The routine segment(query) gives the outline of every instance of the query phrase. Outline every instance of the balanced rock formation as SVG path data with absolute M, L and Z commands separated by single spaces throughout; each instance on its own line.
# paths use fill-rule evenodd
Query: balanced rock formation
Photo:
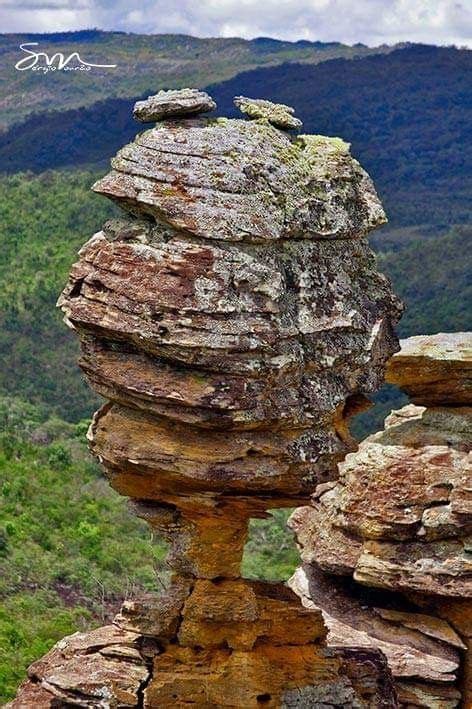
M 394 707 L 396 702 L 385 659 L 377 649 L 325 647 L 327 630 L 320 610 L 306 609 L 285 585 L 240 579 L 240 566 L 250 518 L 305 501 L 317 485 L 337 477 L 337 462 L 357 446 L 348 431 L 348 419 L 382 383 L 386 361 L 398 347 L 393 327 L 402 310 L 385 277 L 379 274 L 365 235 L 386 219 L 370 179 L 340 139 L 289 134 L 291 108 L 238 98 L 249 121 L 182 116 L 184 104 L 192 114 L 209 109 L 211 99 L 187 91 L 152 97 L 134 112 L 143 120 L 165 118 L 122 149 L 112 161 L 112 171 L 94 185 L 94 190 L 120 204 L 124 217 L 110 221 L 83 246 L 59 303 L 82 345 L 81 366 L 94 390 L 109 400 L 95 415 L 89 433 L 90 445 L 115 490 L 132 499 L 133 509 L 170 542 L 171 584 L 163 595 L 126 602 L 109 633 L 123 633 L 123 639 L 83 654 L 73 637 L 33 668 L 20 696 L 34 696 L 33 683 L 43 693 L 35 706 L 53 706 L 42 699 L 44 690 L 66 702 L 97 707 L 107 691 L 109 706 L 294 707 Z M 121 684 L 99 672 L 100 697 L 89 679 L 67 674 L 68 662 L 77 668 L 91 652 L 100 654 L 99 668 L 125 654 L 134 667 Z M 78 639 L 81 648 L 93 643 L 89 635 Z
M 245 114 L 252 118 L 260 118 L 268 120 L 271 124 L 283 129 L 296 129 L 301 128 L 302 124 L 300 120 L 293 116 L 294 110 L 293 108 L 284 104 L 275 104 L 269 101 L 261 99 L 251 99 L 241 96 L 237 96 L 234 100 L 235 105 Z
M 470 406 L 470 376 L 472 357 L 472 333 L 411 338 L 402 343 L 401 351 L 392 357 L 387 370 L 387 380 L 405 389 L 420 406 L 411 403 L 387 417 L 384 430 L 369 437 L 340 466 L 339 481 L 319 486 L 312 499 L 312 504 L 298 509 L 291 517 L 290 525 L 296 534 L 305 566 L 294 582 L 312 604 L 329 614 L 332 599 L 320 599 L 318 585 L 335 583 L 323 578 L 323 573 L 351 576 L 358 584 L 399 593 L 397 600 L 401 607 L 405 596 L 419 610 L 450 621 L 465 647 L 470 647 L 472 608 L 472 563 L 470 556 L 472 525 L 472 410 Z M 380 622 L 371 612 L 363 612 L 363 616 L 351 625 L 368 636 L 367 646 L 383 648 L 395 677 L 404 677 L 378 640 L 389 634 L 377 635 L 370 630 Z M 457 678 L 457 660 L 452 674 L 444 664 L 449 678 L 432 677 L 427 664 L 415 675 L 424 684 L 430 684 L 434 695 L 437 682 L 452 682 Z M 470 649 L 464 662 L 463 706 L 472 706 L 472 676 Z M 457 701 L 429 697 L 429 704 L 405 700 L 405 705 L 436 707 L 458 706 Z M 454 637 L 448 629 L 449 639 L 437 636 L 442 649 Z M 357 602 L 346 594 L 342 602 L 346 607 Z M 395 622 L 400 616 L 384 616 L 382 621 Z M 411 621 L 405 613 L 406 626 L 411 628 Z M 431 620 L 426 620 L 423 627 L 431 627 Z M 345 632 L 346 643 L 353 638 Z M 399 642 L 392 631 L 393 642 Z M 445 657 L 452 657 L 448 649 Z
M 200 91 L 193 89 L 182 89 L 184 90 L 166 91 L 162 90 L 155 95 L 149 97 L 145 100 L 136 102 L 133 112 L 135 119 L 141 122 L 145 123 L 158 121 L 169 117 L 197 115 L 202 113 L 211 112 L 216 108 L 216 104 L 206 92 Z

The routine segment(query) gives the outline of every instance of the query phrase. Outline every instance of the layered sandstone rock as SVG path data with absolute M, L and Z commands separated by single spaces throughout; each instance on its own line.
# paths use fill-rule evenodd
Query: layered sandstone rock
M 341 466 L 341 479 L 327 490 L 319 489 L 312 506 L 301 508 L 293 515 L 291 524 L 297 533 L 304 561 L 317 561 L 322 568 L 333 573 L 352 574 L 357 581 L 371 586 L 402 591 L 412 591 L 457 597 L 472 597 L 472 566 L 467 552 L 471 538 L 470 484 L 471 480 L 470 456 L 472 427 L 470 412 L 460 407 L 449 409 L 429 409 L 408 405 L 386 419 L 385 430 L 367 438 L 361 445 L 358 452 L 350 455 Z
M 29 679 L 20 687 L 19 696 L 8 706 L 14 709 L 56 707 L 79 707 L 97 709 L 136 707 L 181 707 L 190 704 L 197 707 L 341 707 L 396 708 L 397 702 L 386 660 L 381 652 L 363 647 L 327 648 L 313 642 L 284 645 L 280 643 L 259 642 L 251 652 L 222 646 L 195 647 L 190 644 L 170 643 L 164 649 L 151 638 L 123 631 L 114 624 L 86 634 L 77 633 L 61 641 L 41 660 L 29 668 Z M 301 616 L 315 613 L 298 609 Z
M 310 505 L 300 508 L 292 515 L 290 524 L 296 533 L 303 561 L 314 568 L 306 573 L 318 580 L 304 582 L 304 594 L 307 599 L 313 594 L 314 605 L 321 608 L 316 589 L 321 572 L 349 576 L 361 585 L 400 593 L 421 608 L 452 623 L 466 647 L 470 647 L 470 620 L 472 616 L 472 563 L 470 557 L 472 525 L 472 409 L 467 406 L 472 356 L 472 339 L 469 333 L 416 337 L 402 343 L 402 349 L 389 363 L 387 377 L 427 406 L 408 405 L 386 418 L 384 430 L 369 437 L 340 466 L 339 481 L 319 486 Z M 372 613 L 367 613 L 358 625 L 368 636 L 369 647 L 381 647 L 377 636 L 371 637 Z M 451 706 L 430 698 L 430 704 L 412 704 L 416 706 Z M 463 701 L 472 702 L 471 687 L 463 689 Z M 421 670 L 418 676 L 425 681 L 440 681 Z M 464 666 L 471 664 L 469 652 Z M 395 663 L 389 662 L 395 676 Z M 450 391 L 447 386 L 448 376 L 451 382 Z
M 134 707 L 139 706 L 141 692 L 148 680 L 150 673 L 147 659 L 157 651 L 152 642 L 134 633 L 124 631 L 114 625 L 110 625 L 88 633 L 76 633 L 60 641 L 42 658 L 31 665 L 28 671 L 29 679 L 21 686 L 18 698 L 9 705 L 16 708 L 55 707 L 75 706 L 84 707 Z
M 402 350 L 389 361 L 387 377 L 389 381 L 403 389 L 415 404 L 423 406 L 460 406 L 470 406 L 472 402 L 472 332 L 458 332 L 412 337 L 402 342 Z
M 203 113 L 210 112 L 216 108 L 216 104 L 206 92 L 200 91 L 193 89 L 184 89 L 173 91 L 161 91 L 157 94 L 149 97 L 145 100 L 136 102 L 133 112 L 134 117 L 139 121 L 144 123 L 158 121 L 171 116 L 183 116 L 196 115 Z
M 368 593 L 363 587 L 324 573 L 316 564 L 307 564 L 297 570 L 289 583 L 307 608 L 321 610 L 328 630 L 327 643 L 334 648 L 354 646 L 380 650 L 385 656 L 392 673 L 398 700 L 401 707 L 426 707 L 430 709 L 452 709 L 458 706 L 461 696 L 458 686 L 461 652 L 467 648 L 462 639 L 448 622 L 423 611 L 413 610 L 413 605 L 400 597 Z
M 239 97 L 237 102 L 252 120 L 183 118 L 183 106 L 194 114 L 209 107 L 211 99 L 186 91 L 153 97 L 135 110 L 142 119 L 165 118 L 122 149 L 112 161 L 112 171 L 93 186 L 124 209 L 123 217 L 110 221 L 84 245 L 59 302 L 82 347 L 81 365 L 92 387 L 109 401 L 95 415 L 89 434 L 91 448 L 103 466 L 112 487 L 132 499 L 134 508 L 172 545 L 168 561 L 172 571 L 170 586 L 160 598 L 148 597 L 126 603 L 114 624 L 136 639 L 136 674 L 128 680 L 139 706 L 266 707 L 324 706 L 393 707 L 396 703 L 386 663 L 379 650 L 325 647 L 326 628 L 320 610 L 302 608 L 296 595 L 282 585 L 240 579 L 240 565 L 250 517 L 264 516 L 270 508 L 292 506 L 306 500 L 317 484 L 336 478 L 337 462 L 356 446 L 347 428 L 348 418 L 365 403 L 364 395 L 381 386 L 386 362 L 398 346 L 392 327 L 402 311 L 385 278 L 378 272 L 365 236 L 386 219 L 371 182 L 341 139 L 294 135 L 283 130 L 297 125 L 290 108 Z M 46 670 L 30 674 L 39 687 L 59 691 Z M 145 637 L 158 644 L 151 654 L 142 650 Z M 74 694 L 72 678 L 63 693 L 66 699 Z M 143 661 L 149 674 L 140 680 Z

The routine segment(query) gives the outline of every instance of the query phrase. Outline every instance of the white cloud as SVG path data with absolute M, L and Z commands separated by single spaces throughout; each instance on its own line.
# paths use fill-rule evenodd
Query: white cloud
M 90 27 L 148 33 L 185 33 L 200 36 L 239 36 L 247 38 L 267 36 L 291 40 L 304 39 L 325 41 L 362 42 L 371 45 L 409 41 L 445 44 L 472 45 L 472 7 L 469 0 L 199 0 L 102 0 L 4 0 L 0 10 L 0 27 L 2 32 L 61 31 Z

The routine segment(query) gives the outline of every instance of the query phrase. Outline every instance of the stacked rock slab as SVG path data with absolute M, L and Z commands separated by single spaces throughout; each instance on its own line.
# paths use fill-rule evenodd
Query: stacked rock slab
M 387 367 L 387 381 L 402 388 L 415 401 L 387 417 L 384 430 L 367 438 L 340 466 L 340 481 L 318 487 L 311 505 L 297 509 L 289 522 L 296 533 L 305 565 L 292 580 L 292 587 L 305 599 L 306 607 L 321 608 L 330 631 L 328 642 L 339 644 L 341 626 L 346 643 L 351 644 L 360 632 L 367 647 L 379 647 L 386 653 L 403 706 L 459 707 L 461 689 L 463 706 L 472 706 L 472 562 L 470 558 L 472 523 L 472 384 L 472 332 L 413 337 L 402 342 L 401 351 L 392 358 Z M 417 667 L 418 632 L 429 637 L 427 654 L 436 658 Z M 334 599 L 320 590 L 336 583 L 327 573 L 353 577 L 354 583 L 339 586 Z M 374 602 L 360 585 L 390 592 L 374 594 Z M 405 636 L 405 627 L 416 636 L 415 641 Z M 466 651 L 459 671 L 460 654 Z
M 322 571 L 315 563 L 299 567 L 288 584 L 300 597 L 305 607 L 321 611 L 328 629 L 327 644 L 335 648 L 353 646 L 380 650 L 386 658 L 394 679 L 395 689 L 400 707 L 423 707 L 427 709 L 453 709 L 459 706 L 461 695 L 457 681 L 461 660 L 461 655 L 466 648 L 464 641 L 447 621 L 437 617 L 433 610 L 420 608 L 397 595 L 373 591 L 343 578 L 330 575 Z
M 136 118 L 159 122 L 139 135 L 112 160 L 112 171 L 93 186 L 95 191 L 116 201 L 125 213 L 109 222 L 84 245 L 59 302 L 71 327 L 80 337 L 82 352 L 80 364 L 94 390 L 109 401 L 95 415 L 89 434 L 91 448 L 102 464 L 113 488 L 132 499 L 133 509 L 170 542 L 171 585 L 161 597 L 148 597 L 126 603 L 111 629 L 101 629 L 99 642 L 87 635 L 69 639 L 33 667 L 23 693 L 32 692 L 32 684 L 67 701 L 88 697 L 85 706 L 101 706 L 104 691 L 113 706 L 165 707 L 192 704 L 199 707 L 396 706 L 390 678 L 382 653 L 366 648 L 326 649 L 322 612 L 304 608 L 295 594 L 283 585 L 242 579 L 240 568 L 250 517 L 266 516 L 268 509 L 299 504 L 320 484 L 337 476 L 337 462 L 356 446 L 346 427 L 349 416 L 364 405 L 364 394 L 380 387 L 386 362 L 398 345 L 392 328 L 402 311 L 385 278 L 379 273 L 364 236 L 386 218 L 371 181 L 340 139 L 286 132 L 300 124 L 289 107 L 238 97 L 236 102 L 250 119 L 203 118 L 199 112 L 215 108 L 207 94 L 188 90 L 161 93 L 135 106 Z M 103 672 L 80 681 L 66 671 L 69 662 L 76 668 L 93 654 Z M 126 686 L 106 678 L 106 667 L 118 653 L 134 670 L 124 674 Z

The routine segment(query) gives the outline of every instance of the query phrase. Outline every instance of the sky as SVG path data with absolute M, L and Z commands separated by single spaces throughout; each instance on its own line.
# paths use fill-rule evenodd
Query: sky
M 0 0 L 0 32 L 48 32 L 95 28 L 141 33 L 182 33 L 202 37 L 238 37 L 250 38 L 265 36 L 288 40 L 339 41 L 350 44 L 362 42 L 370 46 L 408 41 L 472 47 L 472 0 L 173 0 L 29 0 Z

